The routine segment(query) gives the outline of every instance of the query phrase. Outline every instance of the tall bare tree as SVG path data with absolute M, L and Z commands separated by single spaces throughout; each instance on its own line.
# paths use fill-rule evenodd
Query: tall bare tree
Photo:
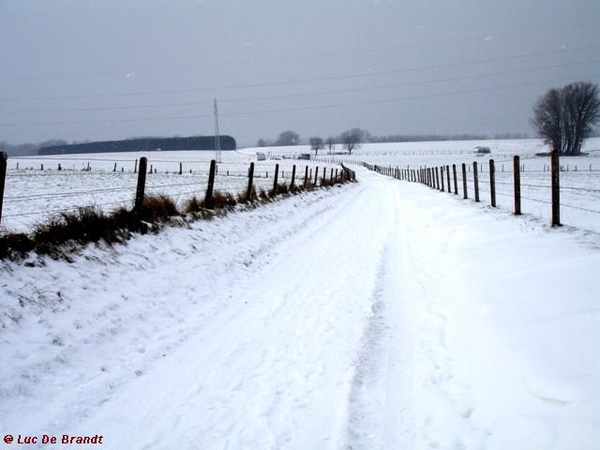
M 559 89 L 551 89 L 546 94 L 539 98 L 534 107 L 534 116 L 531 122 L 538 134 L 547 144 L 551 144 L 553 149 L 564 155 L 579 155 L 584 141 L 593 131 L 593 127 L 600 119 L 600 100 L 597 85 L 587 82 L 576 82 Z
M 351 154 L 355 148 L 359 148 L 361 143 L 366 141 L 368 139 L 369 135 L 368 131 L 363 130 L 359 128 L 354 128 L 352 129 L 341 133 L 339 139 L 342 143 L 344 148 Z
M 310 146 L 311 144 L 311 149 L 315 151 L 315 157 L 318 153 L 318 151 L 324 148 L 324 142 L 322 138 L 320 137 L 310 137 L 309 140 Z
M 327 145 L 329 152 L 329 154 L 332 154 L 334 149 L 335 149 L 335 139 L 332 137 L 328 137 L 325 142 L 326 146 Z
M 298 145 L 300 141 L 299 134 L 291 130 L 287 130 L 280 133 L 275 143 L 276 146 L 287 146 Z

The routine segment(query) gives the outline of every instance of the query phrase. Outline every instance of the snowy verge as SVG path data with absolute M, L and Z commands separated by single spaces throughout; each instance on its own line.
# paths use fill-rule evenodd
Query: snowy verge
M 360 184 L 294 197 L 258 209 L 134 239 L 125 246 L 86 249 L 71 262 L 46 260 L 45 266 L 27 267 L 4 262 L 0 274 L 2 327 L 1 331 L 0 429 L 6 433 L 105 435 L 104 449 L 135 448 L 393 449 L 594 449 L 600 438 L 598 379 L 600 375 L 599 236 L 570 228 L 552 229 L 535 219 L 464 202 L 421 186 L 359 170 Z
M 3 370 L 0 379 L 0 423 L 3 429 L 33 433 L 57 430 L 72 423 L 74 417 L 84 417 L 93 409 L 115 395 L 121 387 L 146 373 L 155 363 L 232 305 L 239 307 L 240 297 L 222 297 L 235 282 L 249 277 L 270 259 L 269 251 L 277 243 L 300 231 L 324 212 L 336 207 L 341 193 L 354 186 L 307 193 L 214 220 L 194 222 L 186 228 L 168 227 L 156 235 L 137 236 L 124 245 L 106 246 L 89 246 L 74 257 L 71 263 L 44 258 L 32 268 L 6 261 L 0 262 L 0 337 L 2 344 L 0 360 Z M 60 401 L 55 400 L 60 391 Z

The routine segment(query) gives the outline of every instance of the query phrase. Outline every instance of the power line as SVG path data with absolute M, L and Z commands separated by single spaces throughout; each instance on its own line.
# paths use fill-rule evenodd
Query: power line
M 156 73 L 186 70 L 203 69 L 213 67 L 222 67 L 242 65 L 251 65 L 280 62 L 329 58 L 351 55 L 389 51 L 405 50 L 437 45 L 460 44 L 471 42 L 486 42 L 501 37 L 517 36 L 525 34 L 530 35 L 562 30 L 583 29 L 597 26 L 593 24 L 573 24 L 519 32 L 494 33 L 490 36 L 458 38 L 431 41 L 412 44 L 399 45 L 361 49 L 351 49 L 341 52 L 328 52 L 270 58 L 256 59 L 247 59 L 235 61 L 211 62 L 205 62 L 195 65 L 187 65 L 168 67 L 158 67 L 139 69 L 104 70 L 74 73 L 54 73 L 1 77 L 0 80 L 6 81 L 11 80 L 29 80 L 55 78 L 70 78 L 88 76 L 127 75 L 141 73 Z
M 376 76 L 397 74 L 411 72 L 416 72 L 424 70 L 433 70 L 477 64 L 481 64 L 519 59 L 523 59 L 535 57 L 569 53 L 574 52 L 599 49 L 600 46 L 587 46 L 572 49 L 524 54 L 479 60 L 474 60 L 402 69 L 335 76 L 310 78 L 282 81 L 208 87 L 171 90 L 105 94 L 94 94 L 59 96 L 31 97 L 10 97 L 0 98 L 1 101 L 63 100 L 68 99 L 101 98 L 136 96 L 152 95 L 175 94 L 207 91 L 244 89 L 262 87 L 271 87 L 315 82 L 330 81 L 337 81 L 345 79 L 360 78 Z
M 414 96 L 398 97 L 385 99 L 322 105 L 315 106 L 295 107 L 227 113 L 223 113 L 222 116 L 227 117 L 236 117 L 254 115 L 289 112 L 309 111 L 342 107 L 360 106 L 391 103 L 406 101 L 427 99 L 441 97 L 502 90 L 540 85 L 544 85 L 550 83 L 559 83 L 580 80 L 581 76 L 576 77 L 550 81 L 550 80 L 485 88 L 446 92 L 433 94 Z M 192 115 L 167 116 L 147 118 L 125 119 L 110 119 L 86 121 L 60 121 L 52 122 L 0 123 L 0 126 L 39 126 L 62 125 L 99 124 L 130 123 L 134 122 L 157 121 L 177 120 L 207 118 L 214 116 L 211 114 Z
M 558 68 L 600 63 L 600 60 L 593 60 L 589 61 L 584 61 L 552 65 L 526 69 L 512 70 L 485 74 L 471 75 L 407 83 L 397 83 L 375 86 L 366 87 L 291 94 L 224 100 L 220 102 L 226 104 L 292 98 L 311 96 L 320 96 L 334 94 L 361 92 L 392 88 L 416 86 L 447 82 L 456 81 L 460 81 L 504 75 L 533 72 Z M 213 101 L 206 101 L 169 103 L 159 104 L 118 106 L 48 109 L 16 110 L 0 111 L 1 114 L 39 113 L 66 112 L 106 111 L 115 110 L 148 109 L 156 108 L 207 105 Z

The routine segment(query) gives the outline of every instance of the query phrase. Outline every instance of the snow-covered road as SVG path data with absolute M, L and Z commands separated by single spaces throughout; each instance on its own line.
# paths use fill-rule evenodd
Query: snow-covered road
M 600 268 L 599 236 L 572 231 L 552 231 L 535 220 L 463 204 L 455 198 L 360 170 L 358 185 L 291 198 L 260 208 L 134 240 L 115 249 L 86 249 L 70 263 L 48 260 L 31 268 L 3 263 L 1 275 L 1 325 L 0 434 L 103 436 L 104 449 L 414 449 L 521 449 L 591 449 L 600 440 L 598 376 L 600 347 L 597 273 Z

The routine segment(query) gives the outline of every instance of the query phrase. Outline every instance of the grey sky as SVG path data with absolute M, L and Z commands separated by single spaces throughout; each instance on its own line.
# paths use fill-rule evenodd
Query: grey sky
M 289 0 L 0 0 L 0 141 L 35 142 L 51 138 L 101 140 L 135 136 L 213 134 L 212 100 L 219 99 L 221 133 L 233 135 L 241 146 L 254 145 L 259 137 L 271 139 L 286 128 L 295 130 L 305 139 L 314 134 L 326 137 L 358 125 L 376 134 L 472 133 L 531 132 L 528 121 L 534 101 L 549 88 L 580 79 L 600 83 L 600 0 L 412 0 Z

